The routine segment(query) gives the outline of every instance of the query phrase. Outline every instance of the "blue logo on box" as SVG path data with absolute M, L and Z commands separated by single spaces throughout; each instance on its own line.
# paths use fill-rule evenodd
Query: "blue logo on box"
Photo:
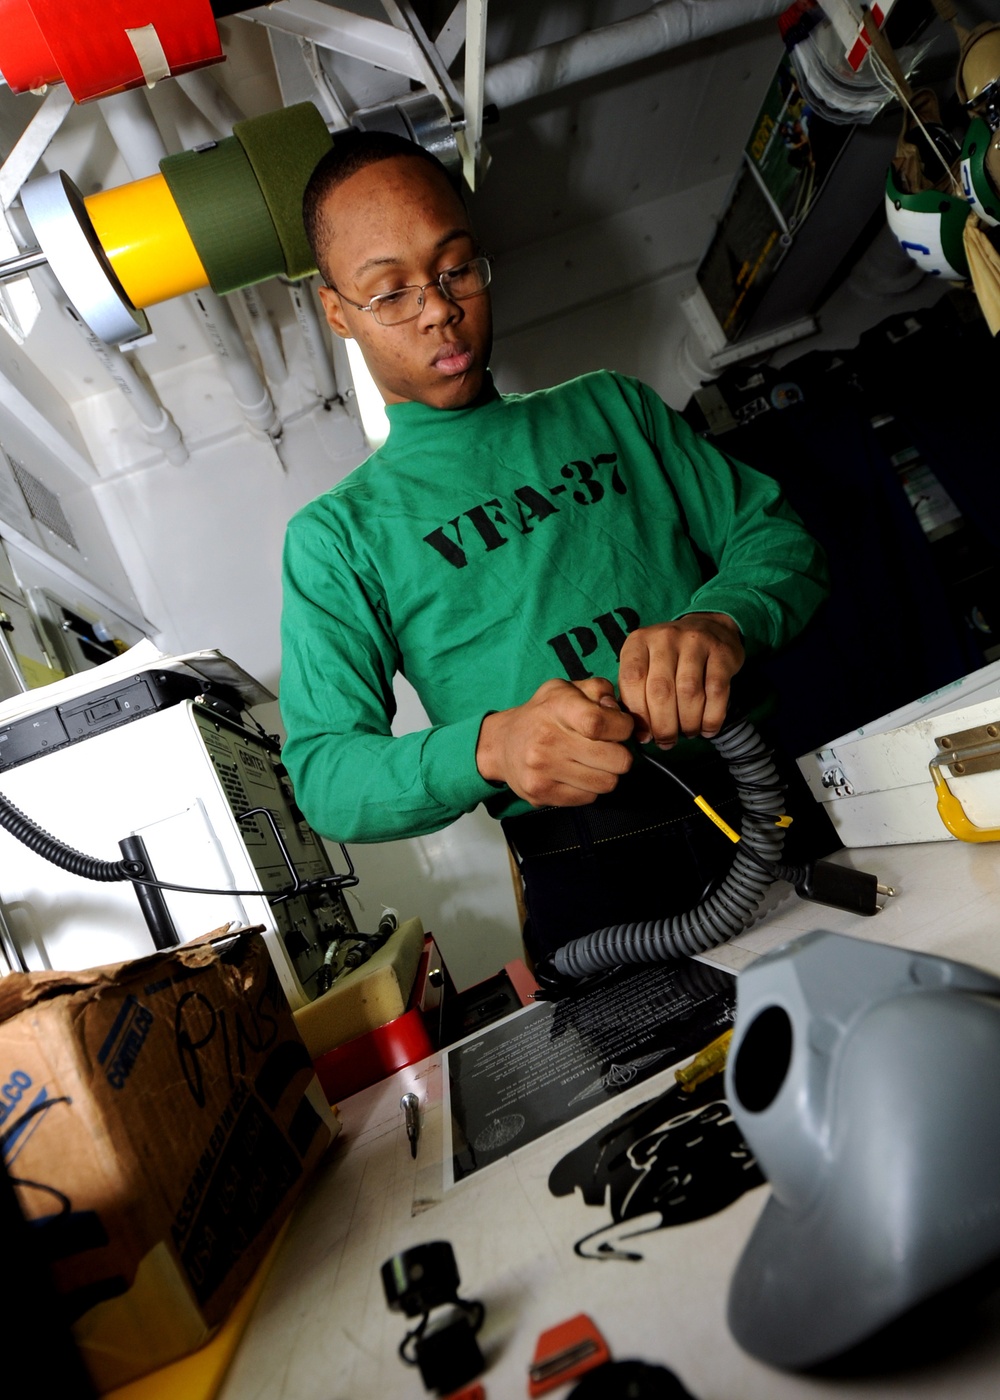
M 152 1012 L 140 1004 L 134 996 L 129 995 L 124 1002 L 98 1054 L 98 1062 L 105 1067 L 105 1078 L 114 1089 L 123 1089 L 147 1037 L 154 1018 Z

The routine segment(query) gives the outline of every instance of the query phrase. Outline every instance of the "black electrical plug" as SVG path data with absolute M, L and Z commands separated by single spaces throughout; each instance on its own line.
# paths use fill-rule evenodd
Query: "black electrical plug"
M 822 859 L 807 868 L 803 877 L 793 882 L 800 897 L 860 915 L 870 916 L 879 913 L 884 905 L 878 901 L 893 896 L 895 892 L 891 887 L 881 884 L 875 875 Z
M 446 1241 L 435 1241 L 413 1247 L 390 1258 L 381 1266 L 381 1276 L 387 1303 L 392 1311 L 401 1311 L 411 1318 L 422 1314 L 419 1324 L 407 1334 L 398 1350 L 404 1363 L 418 1366 L 426 1388 L 444 1396 L 465 1385 L 484 1370 L 486 1364 L 476 1340 L 486 1310 L 478 1300 L 463 1300 L 458 1295 L 460 1280 L 452 1246 Z M 435 1308 L 442 1309 L 432 1321 L 431 1314 Z

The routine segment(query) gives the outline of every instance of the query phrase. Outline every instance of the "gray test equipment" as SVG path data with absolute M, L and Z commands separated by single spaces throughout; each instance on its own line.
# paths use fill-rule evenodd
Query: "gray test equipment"
M 292 1008 L 303 1005 L 322 991 L 331 948 L 357 930 L 325 847 L 299 811 L 276 744 L 241 720 L 240 705 L 274 698 L 231 663 L 214 655 L 209 669 L 216 678 L 229 667 L 236 682 L 235 705 L 215 702 L 220 686 L 169 660 L 56 708 L 39 706 L 38 712 L 0 728 L 0 791 L 32 820 L 66 844 L 103 859 L 118 860 L 122 838 L 140 837 L 158 881 L 228 891 L 222 894 L 163 893 L 167 915 L 181 943 L 229 923 L 263 925 L 266 942 Z M 0 931 L 9 963 L 15 968 L 72 970 L 146 956 L 153 946 L 131 883 L 95 884 L 50 863 L 0 830 L 0 889 L 5 927 Z M 275 896 L 300 884 L 302 892 L 273 902 Z

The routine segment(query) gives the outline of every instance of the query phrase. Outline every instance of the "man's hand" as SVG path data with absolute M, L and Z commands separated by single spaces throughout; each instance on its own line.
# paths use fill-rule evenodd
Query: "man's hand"
M 619 688 L 622 704 L 635 719 L 635 736 L 642 744 L 652 739 L 661 747 L 672 747 L 679 735 L 712 737 L 721 729 L 726 715 L 731 677 L 741 668 L 745 655 L 739 629 L 733 618 L 721 613 L 690 613 L 673 622 L 639 628 L 628 636 L 620 655 Z
M 489 781 L 504 783 L 534 806 L 577 806 L 592 803 L 598 794 L 610 792 L 632 763 L 632 755 L 623 744 L 632 734 L 633 721 L 618 705 L 611 682 L 601 677 L 576 683 L 555 679 L 545 682 L 525 704 L 487 716 L 481 728 L 476 753 L 478 771 Z

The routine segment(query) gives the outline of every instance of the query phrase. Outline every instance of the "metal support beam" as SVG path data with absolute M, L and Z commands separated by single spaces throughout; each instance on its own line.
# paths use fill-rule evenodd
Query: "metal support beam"
M 178 75 L 176 82 L 209 124 L 224 137 L 231 135 L 234 124 L 243 119 L 245 115 L 219 83 L 211 69 L 198 69 Z
M 486 160 L 481 167 L 485 69 L 485 52 L 488 0 L 467 0 L 465 55 L 464 101 L 465 127 L 462 136 L 463 160 L 463 175 L 470 189 L 475 190 L 480 172 L 485 175 Z
M 315 103 L 329 126 L 334 130 L 344 129 L 349 123 L 346 111 L 328 75 L 322 67 L 315 42 L 304 37 L 270 29 L 268 37 L 282 99 L 285 106 L 308 100 Z
M 411 34 L 386 23 L 369 19 L 317 0 L 283 0 L 280 5 L 240 12 L 244 20 L 311 40 L 318 45 L 420 82 L 424 81 L 424 63 Z
M 20 247 L 4 214 L 19 193 L 21 186 L 32 172 L 74 104 L 71 96 L 65 86 L 61 85 L 50 91 L 0 168 L 0 236 L 0 259 L 18 258 Z M 32 329 L 40 313 L 40 302 L 27 272 L 6 281 L 0 289 L 0 324 L 20 345 Z
M 436 94 L 450 116 L 458 116 L 462 110 L 462 100 L 435 47 L 428 37 L 409 0 L 380 0 L 394 25 L 411 36 L 420 69 L 419 79 L 429 91 Z
M 465 42 L 466 36 L 466 0 L 457 0 L 453 10 L 441 28 L 434 42 L 442 63 L 449 69 L 458 56 Z
M 17 195 L 21 186 L 31 173 L 61 126 L 65 118 L 74 105 L 72 96 L 63 84 L 51 89 L 0 168 L 0 208 L 7 209 Z
M 6 281 L 30 270 L 48 264 L 47 255 L 39 249 L 23 252 L 9 258 L 0 260 L 0 279 Z
M 451 65 L 462 51 L 462 46 L 465 42 L 465 0 L 458 0 L 458 4 L 441 26 L 434 44 L 446 69 L 450 69 Z

